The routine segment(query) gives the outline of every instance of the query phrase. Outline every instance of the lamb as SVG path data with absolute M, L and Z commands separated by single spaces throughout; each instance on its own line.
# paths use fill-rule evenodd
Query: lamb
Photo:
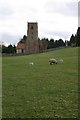
M 34 65 L 34 63 L 33 62 L 29 62 L 29 65 Z

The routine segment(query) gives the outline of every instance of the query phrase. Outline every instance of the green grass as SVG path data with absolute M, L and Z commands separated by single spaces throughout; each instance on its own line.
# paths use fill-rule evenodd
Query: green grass
M 1 120 L 2 112 L 2 57 L 0 55 L 0 118 Z
M 77 60 L 78 54 L 78 48 L 66 48 L 68 49 L 64 49 L 43 53 L 24 56 L 23 56 L 3 57 L 3 72 L 2 76 L 3 78 L 2 80 L 3 84 L 2 88 L 3 92 L 3 118 L 73 118 L 78 117 L 78 64 Z M 55 65 L 49 65 L 48 60 L 51 58 L 57 58 L 62 59 L 65 61 L 63 63 Z M 34 66 L 27 64 L 30 62 L 34 62 Z

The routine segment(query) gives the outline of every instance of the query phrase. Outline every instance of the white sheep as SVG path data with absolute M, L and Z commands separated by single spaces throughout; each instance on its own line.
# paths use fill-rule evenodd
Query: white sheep
M 62 63 L 63 61 L 63 59 L 53 59 L 53 58 L 49 60 L 50 65 L 55 64 Z
M 29 62 L 29 65 L 34 65 L 34 63 L 33 62 Z
M 63 59 L 58 59 L 57 61 L 58 63 L 62 63 L 63 61 Z
M 50 59 L 49 61 L 50 65 L 55 64 L 57 64 L 58 63 L 56 59 Z

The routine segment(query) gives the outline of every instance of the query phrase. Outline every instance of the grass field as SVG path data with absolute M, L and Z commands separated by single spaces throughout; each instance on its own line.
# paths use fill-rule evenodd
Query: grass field
M 1 120 L 2 112 L 2 56 L 0 54 L 0 118 Z
M 3 57 L 3 71 L 2 77 L 3 77 L 2 81 L 3 99 L 3 118 L 76 118 L 78 115 L 78 60 L 77 62 L 78 54 L 78 49 L 76 48 L 64 48 L 66 49 L 57 50 L 44 53 L 23 56 Z M 51 58 L 55 58 L 62 59 L 65 61 L 63 63 L 55 65 L 49 65 L 48 60 Z M 30 62 L 34 62 L 34 65 L 29 65 L 28 63 Z

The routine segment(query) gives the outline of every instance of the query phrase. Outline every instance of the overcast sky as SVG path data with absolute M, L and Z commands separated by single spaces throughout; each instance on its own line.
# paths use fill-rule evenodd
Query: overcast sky
M 69 39 L 72 33 L 75 34 L 77 30 L 78 26 L 78 0 L 0 0 L 0 42 L 1 40 L 6 44 L 15 44 L 24 36 L 22 35 L 27 35 L 27 22 L 38 22 L 38 27 L 39 35 L 38 33 L 39 38 L 43 38 L 45 37 L 50 39 L 53 38 L 56 40 L 57 39 L 62 38 L 63 40 L 68 39 Z

